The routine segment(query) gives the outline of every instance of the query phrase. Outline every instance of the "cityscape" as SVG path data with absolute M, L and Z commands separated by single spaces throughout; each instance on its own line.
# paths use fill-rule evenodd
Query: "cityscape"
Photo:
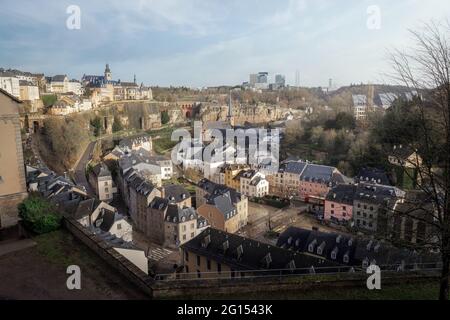
M 25 1 L 20 9 L 11 0 L 0 15 L 0 300 L 182 300 L 170 314 L 202 317 L 218 316 L 218 309 L 195 306 L 197 300 L 245 300 L 248 305 L 226 305 L 222 315 L 273 315 L 277 310 L 276 300 L 449 300 L 450 252 L 450 4 L 444 1 L 359 4 L 342 4 L 342 17 L 325 21 L 321 18 L 337 9 L 335 3 L 302 1 L 262 1 L 260 6 L 243 0 L 243 4 L 173 0 L 169 1 L 132 1 L 128 4 L 111 1 L 111 7 L 98 12 L 98 3 L 41 3 L 46 10 L 36 10 L 36 2 Z M 391 18 L 409 6 L 410 20 Z M 117 19 L 117 26 L 110 22 L 98 23 L 106 17 Z

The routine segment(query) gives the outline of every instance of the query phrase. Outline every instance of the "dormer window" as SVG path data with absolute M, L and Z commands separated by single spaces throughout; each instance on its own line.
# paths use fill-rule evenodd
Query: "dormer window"
M 270 266 L 270 262 L 271 264 L 272 260 L 270 252 L 269 252 L 263 259 L 264 264 L 266 268 L 269 268 Z
M 315 245 L 317 244 L 317 240 L 316 239 L 312 241 L 308 246 L 308 251 L 311 253 L 315 252 L 314 251 Z
M 293 244 L 292 243 L 293 238 L 291 237 L 289 237 L 287 241 L 287 244 L 289 245 Z
M 202 242 L 202 246 L 203 248 L 207 248 L 211 241 L 211 239 L 210 235 L 206 235 L 208 236 L 205 236 Z
M 349 263 L 349 253 L 347 252 L 343 257 L 343 262 L 345 263 Z
M 333 251 L 331 253 L 331 258 L 334 260 L 338 259 L 337 258 L 338 251 L 339 251 L 337 247 L 335 247 Z
M 229 241 L 227 240 L 222 244 L 223 250 L 224 254 L 229 248 Z

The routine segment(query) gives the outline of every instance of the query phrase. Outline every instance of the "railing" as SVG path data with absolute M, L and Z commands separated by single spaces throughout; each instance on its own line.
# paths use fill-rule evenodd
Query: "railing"
M 302 268 L 290 269 L 249 270 L 210 272 L 199 272 L 181 273 L 159 274 L 155 275 L 154 280 L 158 282 L 183 281 L 206 280 L 240 280 L 264 278 L 277 278 L 279 279 L 293 277 L 307 277 L 320 279 L 320 276 L 335 275 L 341 275 L 362 274 L 367 275 L 366 269 L 359 266 L 334 266 L 332 267 Z M 379 265 L 381 273 L 396 273 L 400 274 L 409 273 L 415 273 L 419 274 L 436 272 L 440 270 L 440 263 L 424 263 L 420 264 L 411 264 L 405 265 L 401 264 L 387 265 Z

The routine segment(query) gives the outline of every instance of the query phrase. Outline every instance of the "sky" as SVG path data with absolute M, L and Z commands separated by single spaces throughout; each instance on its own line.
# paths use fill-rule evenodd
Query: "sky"
M 432 20 L 439 21 L 450 17 L 450 1 L 446 0 L 200 0 L 57 0 L 0 0 L 0 67 L 43 73 L 47 75 L 66 74 L 71 78 L 80 79 L 83 74 L 102 74 L 108 62 L 115 80 L 132 81 L 135 73 L 139 83 L 155 86 L 181 86 L 196 87 L 239 84 L 249 79 L 249 73 L 268 71 L 273 82 L 275 74 L 284 74 L 288 84 L 294 85 L 296 69 L 300 75 L 300 86 L 327 86 L 329 77 L 338 86 L 361 82 L 386 83 L 383 73 L 388 72 L 387 52 L 393 48 L 406 48 L 412 43 L 407 29 L 418 29 L 424 23 Z M 72 12 L 66 12 L 70 5 L 76 5 L 80 10 L 79 28 L 67 28 L 67 21 L 74 22 Z

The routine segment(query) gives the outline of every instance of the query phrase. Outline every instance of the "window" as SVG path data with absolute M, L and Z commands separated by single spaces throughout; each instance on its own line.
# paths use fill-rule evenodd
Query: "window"
M 186 225 L 183 225 L 182 227 L 182 231 L 185 232 L 186 230 Z
M 107 186 L 108 184 L 107 180 L 105 183 L 104 181 L 104 186 Z
M 331 210 L 331 215 L 334 215 L 334 210 Z
M 334 208 L 334 204 L 331 204 L 331 208 Z
M 195 224 L 193 222 L 191 225 L 191 229 L 194 229 L 195 228 Z
M 186 240 L 186 234 L 183 234 L 183 238 L 182 236 L 183 240 Z
M 187 265 L 186 267 L 185 265 L 186 273 L 189 273 L 189 269 Z
M 217 269 L 218 273 L 221 273 L 221 264 L 219 263 L 217 263 Z
M 118 223 L 117 226 L 117 230 L 121 230 L 122 228 L 120 223 Z
M 346 211 L 346 206 L 344 206 L 342 207 L 343 211 Z
M 207 269 L 210 270 L 211 270 L 211 260 L 207 259 Z
M 201 264 L 201 258 L 198 254 L 197 256 L 197 266 L 200 266 Z
M 201 278 L 201 274 L 200 270 L 197 270 L 197 277 L 200 278 Z
M 109 189 L 107 188 L 103 189 L 106 191 L 104 192 L 109 192 Z
M 196 233 L 191 233 L 191 238 L 194 238 L 195 234 Z
M 188 251 L 185 251 L 185 261 L 189 261 L 189 255 Z

